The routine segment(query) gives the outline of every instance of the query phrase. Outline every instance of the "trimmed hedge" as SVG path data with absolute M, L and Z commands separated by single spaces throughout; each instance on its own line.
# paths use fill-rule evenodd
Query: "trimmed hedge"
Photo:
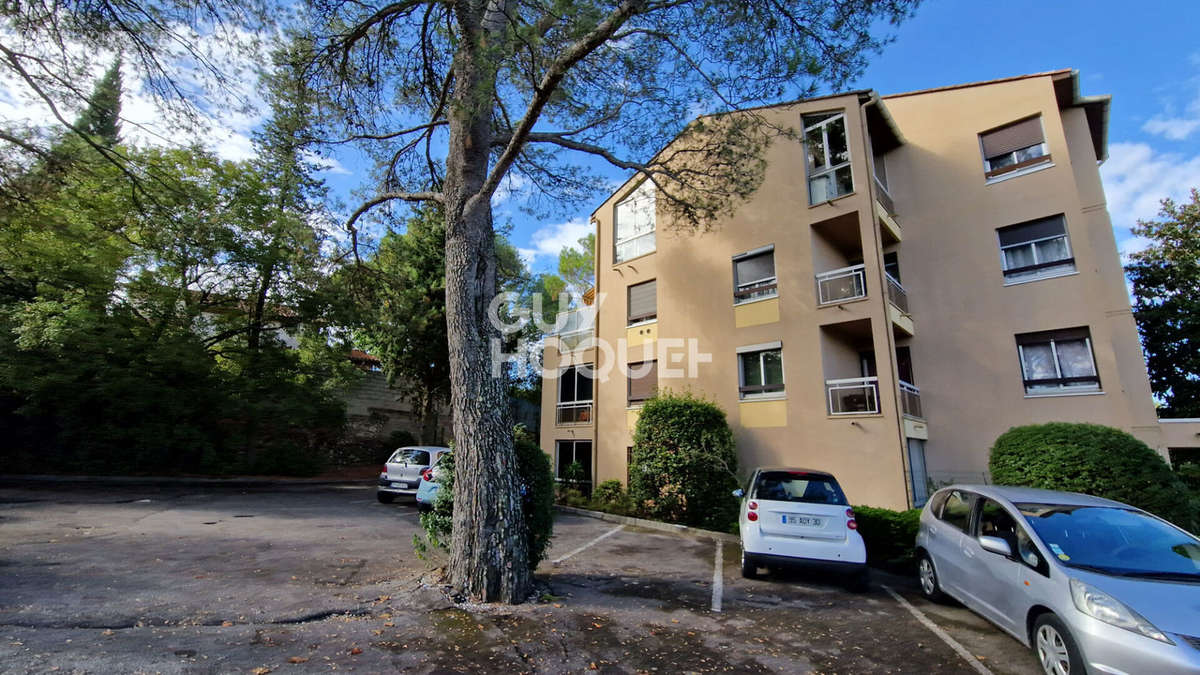
M 639 512 L 652 519 L 721 531 L 726 531 L 737 519 L 738 501 L 730 495 L 737 486 L 737 459 L 733 436 L 723 411 L 713 403 L 688 394 L 665 393 L 648 400 L 641 409 L 636 426 L 630 471 L 629 495 Z
M 853 506 L 859 534 L 863 537 L 867 551 L 868 563 L 874 567 L 902 572 L 911 571 L 915 564 L 915 540 L 918 531 L 921 508 L 902 511 L 864 506 Z
M 522 501 L 529 566 L 533 571 L 544 558 L 553 532 L 554 492 L 555 484 L 549 458 L 525 431 L 519 429 L 514 436 L 514 448 L 523 491 Z M 420 555 L 431 545 L 447 550 L 452 534 L 454 478 L 453 453 L 441 459 L 439 474 L 441 483 L 431 511 L 420 514 L 420 523 L 426 534 L 425 540 L 414 534 L 414 547 Z
M 1088 494 L 1124 502 L 1155 514 L 1186 529 L 1195 531 L 1198 524 L 1196 499 L 1161 457 L 1147 445 L 1122 430 L 1100 425 L 1075 423 L 1046 423 L 1012 428 L 997 439 L 991 451 L 989 466 L 993 481 L 1000 485 L 1018 485 Z

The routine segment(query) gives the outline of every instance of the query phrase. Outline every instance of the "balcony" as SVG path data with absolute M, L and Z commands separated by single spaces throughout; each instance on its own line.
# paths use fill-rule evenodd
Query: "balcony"
M 570 312 L 560 312 L 556 317 L 554 330 L 549 334 L 558 339 L 560 353 L 573 352 L 586 342 L 588 347 L 593 341 L 588 338 L 593 338 L 595 333 L 595 306 L 586 306 Z
M 592 415 L 593 401 L 575 401 L 571 402 L 557 403 L 556 425 L 581 425 L 590 424 L 592 420 Z
M 895 204 L 887 190 L 880 182 L 877 177 L 875 179 L 876 193 L 876 197 L 880 205 L 884 208 L 884 212 L 889 216 L 894 218 L 896 214 Z
M 848 301 L 866 297 L 865 267 L 862 263 L 821 273 L 816 276 L 819 304 L 823 305 Z
M 880 413 L 878 385 L 878 377 L 864 377 L 858 378 L 833 379 L 825 382 L 829 415 L 851 415 L 874 414 Z
M 885 273 L 887 284 L 887 296 L 889 301 L 904 313 L 908 313 L 909 309 L 906 291 L 900 283 L 889 274 Z
M 875 186 L 875 211 L 885 245 L 898 243 L 903 239 L 901 227 L 897 220 L 897 215 L 894 201 L 886 189 L 876 179 Z
M 907 416 L 919 419 L 923 419 L 923 415 L 921 405 L 920 392 L 917 387 L 903 380 L 899 380 L 900 393 L 902 410 L 903 414 Z

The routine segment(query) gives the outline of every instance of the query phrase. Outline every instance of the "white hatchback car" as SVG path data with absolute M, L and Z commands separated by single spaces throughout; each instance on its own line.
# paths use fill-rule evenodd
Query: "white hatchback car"
M 381 503 L 390 503 L 400 496 L 415 496 L 424 471 L 436 463 L 442 454 L 449 452 L 449 448 L 438 446 L 408 446 L 397 449 L 387 460 L 378 480 L 377 497 Z
M 736 490 L 733 495 L 742 499 L 739 522 L 742 544 L 742 575 L 747 578 L 756 578 L 760 567 L 813 567 L 830 569 L 846 574 L 854 589 L 866 588 L 869 577 L 864 539 L 858 532 L 854 513 L 836 479 L 826 472 L 795 468 L 758 468 L 752 474 L 745 489 Z

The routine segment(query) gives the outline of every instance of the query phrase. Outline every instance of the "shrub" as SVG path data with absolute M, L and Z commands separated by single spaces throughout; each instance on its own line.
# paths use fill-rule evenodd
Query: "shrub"
M 514 447 L 522 489 L 522 501 L 529 565 L 531 570 L 536 568 L 543 558 L 552 536 L 553 522 L 554 481 L 549 459 L 537 444 L 525 433 L 519 431 L 515 434 Z M 420 555 L 431 545 L 447 549 L 452 535 L 454 477 L 455 467 L 452 454 L 443 457 L 439 465 L 440 486 L 431 511 L 421 514 L 420 523 L 426 534 L 425 540 L 414 534 L 414 547 Z
M 622 484 L 617 480 L 606 480 L 598 485 L 593 492 L 588 508 L 618 515 L 634 515 L 636 510 L 632 501 Z
M 1186 529 L 1194 529 L 1197 525 L 1196 506 L 1188 490 L 1160 456 L 1145 444 L 1121 430 L 1101 425 L 1070 423 L 1047 423 L 1013 428 L 999 437 L 991 451 L 989 466 L 993 480 L 999 485 L 1022 485 L 1048 489 L 1079 492 L 1124 502 L 1153 513 Z
M 912 509 L 901 511 L 864 506 L 854 506 L 859 533 L 863 537 L 867 551 L 868 562 L 871 566 L 903 572 L 910 571 L 915 563 L 914 546 L 919 524 L 921 509 Z
M 635 506 L 646 516 L 654 519 L 723 531 L 737 517 L 738 502 L 729 495 L 737 486 L 737 460 L 733 437 L 723 411 L 713 403 L 687 394 L 662 394 L 646 402 L 639 415 L 634 438 L 629 494 Z

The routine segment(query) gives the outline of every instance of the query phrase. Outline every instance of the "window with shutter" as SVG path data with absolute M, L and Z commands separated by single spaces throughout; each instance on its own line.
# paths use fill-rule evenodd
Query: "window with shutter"
M 743 399 L 766 397 L 777 397 L 784 392 L 784 377 L 781 344 L 779 342 L 738 348 L 739 366 L 739 397 Z
M 628 370 L 628 406 L 637 405 L 654 396 L 657 390 L 658 382 L 656 361 L 629 363 Z
M 777 295 L 777 282 L 772 245 L 767 247 L 735 256 L 733 260 L 734 268 L 734 302 L 738 304 Z
M 1006 282 L 1013 283 L 1053 277 L 1073 273 L 1076 269 L 1067 234 L 1064 215 L 1050 217 L 997 229 L 1003 271 Z
M 656 320 L 657 316 L 657 302 L 656 279 L 628 287 L 628 304 L 627 325 L 634 325 Z
M 1052 161 L 1047 151 L 1040 115 L 979 134 L 984 162 L 985 174 L 988 178 L 992 178 L 1040 165 Z
M 1090 330 L 1086 327 L 1015 335 L 1026 395 L 1048 395 L 1079 392 L 1100 391 L 1100 383 L 1090 340 Z

